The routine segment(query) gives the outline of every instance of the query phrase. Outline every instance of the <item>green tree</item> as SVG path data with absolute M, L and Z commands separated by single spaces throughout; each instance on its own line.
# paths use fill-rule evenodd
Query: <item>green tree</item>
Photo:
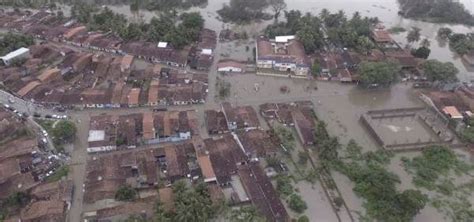
M 302 213 L 307 209 L 307 205 L 305 201 L 302 199 L 300 195 L 296 194 L 292 194 L 287 200 L 287 201 L 289 208 L 298 213 Z
M 58 141 L 62 144 L 66 143 L 70 143 L 74 141 L 77 129 L 74 123 L 70 121 L 60 120 L 62 121 L 57 122 L 53 128 L 52 129 L 52 136 Z
M 279 16 L 281 12 L 281 11 L 285 10 L 287 6 L 284 0 L 268 0 L 269 4 L 272 9 L 274 13 L 274 17 L 276 20 Z
M 136 190 L 129 186 L 122 186 L 116 191 L 115 198 L 116 200 L 121 201 L 131 201 L 135 200 L 138 194 Z
M 310 222 L 309 218 L 307 217 L 309 216 L 304 215 L 302 216 L 300 216 L 297 221 L 298 222 Z
M 8 32 L 10 33 L 4 34 L 0 40 L 0 54 L 3 55 L 18 49 L 22 47 L 28 47 L 34 44 L 34 40 L 32 36 L 21 34 L 16 34 L 12 33 Z
M 426 38 L 422 40 L 420 44 L 422 47 L 429 48 L 431 43 L 430 42 L 427 38 Z
M 404 220 L 405 221 L 409 221 L 421 211 L 425 206 L 428 201 L 428 199 L 427 195 L 423 194 L 418 190 L 413 190 L 409 189 L 411 190 L 406 190 L 401 193 L 397 195 L 397 205 L 401 207 L 400 218 Z
M 362 86 L 367 87 L 374 85 L 388 86 L 394 82 L 401 68 L 396 64 L 392 62 L 362 62 L 359 69 L 360 79 Z
M 427 59 L 429 56 L 431 52 L 432 51 L 428 48 L 424 46 L 422 46 L 417 49 L 412 49 L 411 54 L 416 57 L 419 58 Z
M 421 35 L 420 30 L 421 32 L 421 29 L 417 27 L 412 27 L 412 28 L 408 33 L 406 38 L 407 38 L 408 43 L 418 42 L 420 39 Z
M 302 165 L 306 165 L 309 159 L 309 157 L 308 153 L 307 153 L 303 151 L 299 151 L 298 154 L 298 163 Z
M 237 210 L 232 210 L 232 211 L 229 218 L 228 219 L 232 222 L 246 222 L 250 221 L 255 222 L 266 222 L 265 218 L 260 215 L 256 208 L 252 205 L 248 206 L 245 206 L 241 207 Z
M 276 180 L 276 189 L 279 194 L 283 196 L 287 196 L 292 194 L 294 191 L 293 192 L 293 187 L 290 178 L 287 176 L 278 176 Z
M 360 36 L 357 40 L 357 44 L 356 49 L 360 52 L 366 55 L 367 55 L 375 48 L 375 44 L 367 37 L 365 36 Z
M 442 27 L 438 30 L 437 35 L 440 39 L 441 39 L 445 40 L 449 38 L 449 37 L 453 32 L 450 28 L 444 27 Z
M 423 63 L 423 66 L 424 72 L 427 78 L 431 81 L 448 82 L 452 82 L 457 80 L 456 74 L 460 72 L 459 71 L 454 65 L 454 64 L 450 62 L 446 62 L 444 63 L 437 60 L 428 60 Z

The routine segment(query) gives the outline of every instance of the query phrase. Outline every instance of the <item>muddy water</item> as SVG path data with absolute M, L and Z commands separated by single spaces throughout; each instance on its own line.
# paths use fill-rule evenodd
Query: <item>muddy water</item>
M 347 143 L 350 139 L 354 139 L 363 146 L 365 151 L 378 149 L 373 140 L 360 125 L 359 120 L 360 115 L 369 110 L 419 106 L 423 105 L 418 99 L 416 94 L 410 87 L 403 84 L 398 84 L 390 89 L 373 91 L 362 90 L 353 85 L 344 85 L 336 83 L 321 82 L 271 77 L 265 77 L 248 74 L 220 77 L 232 83 L 231 96 L 227 101 L 239 105 L 251 105 L 255 107 L 266 102 L 289 102 L 297 100 L 310 100 L 314 103 L 317 115 L 328 124 L 328 130 L 332 135 L 339 136 L 342 143 Z M 326 8 L 332 11 L 343 10 L 349 15 L 356 11 L 366 16 L 377 16 L 387 27 L 400 26 L 408 29 L 414 26 L 421 28 L 422 35 L 430 40 L 432 52 L 430 58 L 453 62 L 461 71 L 458 77 L 462 80 L 469 80 L 474 77 L 474 73 L 468 72 L 457 57 L 452 53 L 446 45 L 440 44 L 435 39 L 437 30 L 441 27 L 446 26 L 457 32 L 473 32 L 474 29 L 459 25 L 440 25 L 405 19 L 397 15 L 398 7 L 396 0 L 287 0 L 288 9 L 296 9 L 317 14 L 321 9 Z M 216 11 L 229 0 L 209 0 L 209 4 L 204 8 L 193 8 L 188 11 L 199 11 L 206 20 L 206 26 L 217 31 L 229 27 L 240 30 L 246 30 L 251 36 L 255 36 L 272 21 L 266 21 L 244 26 L 237 26 L 225 24 L 218 20 Z M 245 43 L 232 43 L 220 44 L 216 50 L 216 60 L 230 57 L 241 60 L 246 60 L 252 56 L 245 48 L 254 46 L 254 42 L 249 41 Z M 362 200 L 352 192 L 353 185 L 345 176 L 335 173 L 334 176 L 337 184 L 342 193 L 345 200 L 351 210 L 363 212 Z M 157 14 L 153 12 L 140 11 L 139 15 L 132 15 L 128 6 L 109 6 L 112 10 L 125 14 L 132 19 L 147 21 Z M 401 188 L 413 188 L 410 177 L 400 166 L 400 160 L 396 160 L 389 166 L 390 170 L 399 175 L 402 181 Z M 416 217 L 416 221 L 439 221 L 444 217 L 433 208 L 428 206 Z M 215 109 L 219 101 L 213 101 L 215 78 L 218 74 L 213 71 L 210 75 L 210 84 L 209 102 L 204 106 Z M 405 32 L 394 36 L 395 40 L 406 45 Z M 329 215 L 320 217 L 316 215 L 311 221 L 325 221 L 332 217 Z M 280 93 L 280 86 L 287 86 L 291 90 L 287 93 Z M 472 0 L 461 0 L 465 5 L 472 9 Z M 317 203 L 311 203 L 310 206 L 317 206 Z M 257 85 L 258 91 L 254 90 Z

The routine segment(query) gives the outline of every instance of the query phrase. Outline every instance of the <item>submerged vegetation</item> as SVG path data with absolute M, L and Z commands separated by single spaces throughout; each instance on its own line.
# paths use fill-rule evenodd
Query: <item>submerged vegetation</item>
M 419 19 L 431 22 L 444 23 L 452 23 L 470 25 L 470 26 L 474 25 L 474 16 L 466 9 L 462 3 L 456 1 L 450 0 L 397 0 L 400 4 L 400 14 L 406 17 L 410 18 Z
M 390 162 L 391 154 L 384 151 L 370 152 L 362 153 L 362 148 L 352 139 L 341 153 L 345 156 L 339 156 L 339 150 L 342 147 L 336 138 L 328 135 L 324 124 L 321 124 L 316 131 L 316 135 L 319 141 L 317 145 L 320 150 L 319 156 L 325 167 L 336 170 L 342 173 L 355 183 L 353 190 L 359 196 L 365 199 L 366 217 L 374 220 L 391 221 L 411 221 L 418 212 L 425 207 L 429 197 L 417 190 L 408 189 L 401 192 L 397 190 L 396 186 L 400 181 L 399 177 L 395 174 L 388 171 L 385 167 Z M 333 144 L 330 146 L 326 145 L 330 140 Z M 322 155 L 323 149 L 326 154 Z

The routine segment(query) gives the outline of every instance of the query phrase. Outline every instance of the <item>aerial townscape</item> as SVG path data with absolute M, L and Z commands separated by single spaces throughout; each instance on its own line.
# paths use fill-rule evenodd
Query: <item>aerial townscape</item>
M 0 4 L 0 222 L 103 222 L 107 221 L 134 222 L 150 221 L 165 222 L 353 222 L 357 221 L 410 222 L 474 221 L 474 2 L 466 0 L 196 0 L 4 0 Z

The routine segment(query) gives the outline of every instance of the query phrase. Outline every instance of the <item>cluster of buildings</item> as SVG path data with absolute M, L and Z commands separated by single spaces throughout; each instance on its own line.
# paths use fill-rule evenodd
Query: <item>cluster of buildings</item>
M 206 111 L 207 126 L 210 133 L 213 121 L 221 122 L 223 130 L 214 133 L 219 135 L 215 138 L 202 139 L 197 132 L 199 125 L 194 111 L 164 111 L 132 114 L 120 116 L 100 115 L 91 118 L 89 136 L 89 153 L 93 155 L 87 164 L 84 201 L 87 205 L 109 199 L 114 199 L 117 190 L 123 185 L 127 185 L 139 191 L 140 195 L 146 193 L 145 197 L 132 202 L 94 210 L 84 213 L 86 217 L 98 219 L 125 218 L 132 213 L 148 216 L 153 215 L 153 208 L 144 207 L 147 203 L 153 205 L 153 201 L 158 199 L 167 210 L 174 211 L 174 195 L 169 185 L 179 180 L 185 180 L 192 183 L 203 180 L 207 184 L 213 202 L 225 201 L 231 204 L 252 204 L 270 221 L 289 221 L 289 216 L 272 184 L 259 162 L 260 158 L 279 156 L 280 142 L 277 136 L 261 129 L 256 110 L 249 106 L 235 107 L 225 102 L 219 111 Z M 128 208 L 137 210 L 133 211 L 120 211 Z
M 198 134 L 199 123 L 195 111 L 164 111 L 160 112 L 139 113 L 124 115 L 101 115 L 91 117 L 88 140 L 88 153 L 104 152 L 127 149 L 133 149 L 143 145 L 173 142 L 178 142 L 188 140 Z
M 430 105 L 441 113 L 447 118 L 460 121 L 460 120 L 467 119 L 473 117 L 474 103 L 474 87 L 470 84 L 454 84 L 447 90 L 440 90 L 427 92 L 422 98 Z
M 76 51 L 68 47 L 51 44 L 32 45 L 28 50 L 30 54 L 22 67 L 10 66 L 0 67 L 0 77 L 4 85 L 13 93 L 20 97 L 47 105 L 58 106 L 73 106 L 81 108 L 110 108 L 167 105 L 183 105 L 204 103 L 207 95 L 207 74 L 189 74 L 182 70 L 168 68 L 158 64 L 148 64 L 142 69 L 135 68 L 134 57 L 130 55 L 120 56 L 114 56 L 104 53 L 93 53 Z
M 85 25 L 70 19 L 58 16 L 51 12 L 42 10 L 34 14 L 28 11 L 22 12 L 15 11 L 9 12 L 4 12 L 0 14 L 0 23 L 3 28 L 31 35 L 37 38 L 57 42 L 62 42 L 79 47 L 100 51 L 112 53 L 116 53 L 121 55 L 128 54 L 151 62 L 164 64 L 177 67 L 186 67 L 189 62 L 201 57 L 201 55 L 209 55 L 210 63 L 212 65 L 212 51 L 215 47 L 217 39 L 217 35 L 214 31 L 206 29 L 201 32 L 200 40 L 196 46 L 188 46 L 178 50 L 166 42 L 155 43 L 142 41 L 125 41 L 118 37 L 110 33 L 89 31 Z
M 265 37 L 258 37 L 256 45 L 256 56 L 257 74 L 301 78 L 310 78 L 310 74 L 317 75 L 319 80 L 335 80 L 343 82 L 355 82 L 359 80 L 358 67 L 362 61 L 369 61 L 376 62 L 392 60 L 400 64 L 401 67 L 406 70 L 416 70 L 420 61 L 416 58 L 408 51 L 399 46 L 392 38 L 389 32 L 385 30 L 381 26 L 377 26 L 372 32 L 371 39 L 377 47 L 366 54 L 360 53 L 344 48 L 337 48 L 333 50 L 317 52 L 314 57 L 307 56 L 303 45 L 295 36 L 276 36 L 275 39 L 269 39 Z M 238 63 L 230 67 L 234 70 L 238 70 Z M 319 70 L 311 69 L 317 66 Z
M 316 125 L 315 118 L 315 114 L 313 110 L 313 105 L 311 101 L 299 101 L 288 104 L 289 103 L 268 103 L 260 105 L 260 111 L 263 117 L 268 121 L 276 121 L 288 127 L 294 127 L 297 133 L 301 143 L 305 146 L 310 146 L 315 144 L 315 129 Z
M 6 221 L 63 221 L 71 203 L 72 189 L 72 185 L 71 181 L 63 181 L 47 182 L 47 178 L 53 174 L 55 170 L 59 168 L 61 164 L 56 155 L 49 154 L 30 130 L 20 118 L 5 109 L 0 108 L 0 208 L 4 209 L 3 213 L 6 213 Z M 8 205 L 7 199 L 15 199 L 15 195 L 22 195 L 17 197 L 26 200 L 24 207 L 16 208 Z
M 273 39 L 269 39 L 265 37 L 258 37 L 256 44 L 256 63 L 258 69 L 257 74 L 266 75 L 272 75 L 293 77 L 302 78 L 308 78 L 308 74 L 310 74 L 311 68 L 311 59 L 306 54 L 303 44 L 294 36 L 278 36 Z

